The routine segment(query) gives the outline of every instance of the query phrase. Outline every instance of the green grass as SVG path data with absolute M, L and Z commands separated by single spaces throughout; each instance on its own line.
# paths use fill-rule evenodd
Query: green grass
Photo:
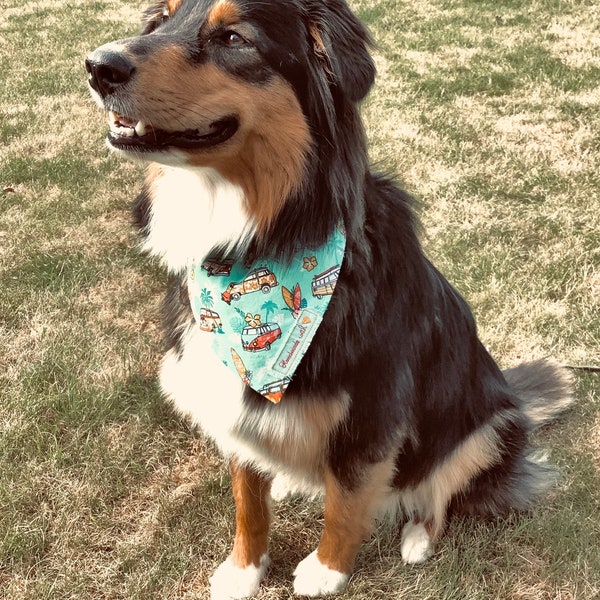
M 82 62 L 87 52 L 103 42 L 135 33 L 142 4 L 108 0 L 59 3 L 5 0 L 0 19 L 0 472 L 0 598 L 20 600 L 205 598 L 209 574 L 230 549 L 233 511 L 228 476 L 213 448 L 173 414 L 160 397 L 155 380 L 161 347 L 158 310 L 166 276 L 138 253 L 127 211 L 141 179 L 141 168 L 115 159 L 102 145 L 106 127 L 87 90 Z M 375 34 L 378 80 L 364 108 L 373 161 L 395 172 L 420 200 L 426 252 L 474 306 L 482 339 L 503 366 L 550 354 L 569 364 L 600 364 L 600 51 L 597 3 L 581 0 L 492 1 L 488 0 L 353 0 L 353 6 Z M 346 595 L 347 599 L 590 600 L 600 597 L 600 376 L 577 373 L 577 406 L 556 424 L 536 434 L 535 445 L 548 449 L 563 473 L 557 491 L 534 513 L 492 523 L 453 522 L 430 563 L 416 569 L 401 565 L 397 532 L 384 530 L 365 545 Z M 317 544 L 322 521 L 320 504 L 293 500 L 277 506 L 272 541 L 272 567 L 258 598 L 290 598 L 292 568 Z

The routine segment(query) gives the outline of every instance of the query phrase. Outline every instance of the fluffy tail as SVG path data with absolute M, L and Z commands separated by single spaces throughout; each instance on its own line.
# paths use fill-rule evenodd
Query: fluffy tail
M 525 363 L 503 372 L 504 376 L 512 391 L 522 402 L 521 410 L 529 425 L 529 430 L 532 431 L 551 421 L 572 404 L 573 400 L 573 377 L 571 373 L 552 359 L 541 359 L 536 361 Z
M 569 371 L 551 359 L 543 359 L 521 365 L 504 372 L 505 378 L 515 396 L 520 399 L 520 418 L 504 420 L 496 430 L 503 446 L 502 459 L 489 470 L 479 475 L 462 497 L 456 498 L 453 508 L 458 513 L 488 517 L 498 516 L 514 511 L 528 511 L 556 483 L 557 471 L 547 460 L 545 453 L 533 450 L 524 444 L 510 442 L 520 438 L 525 442 L 527 434 L 555 418 L 573 402 L 573 379 Z

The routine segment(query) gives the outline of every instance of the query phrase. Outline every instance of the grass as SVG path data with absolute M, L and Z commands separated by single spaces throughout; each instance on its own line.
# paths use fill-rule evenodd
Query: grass
M 226 555 L 231 540 L 233 507 L 226 472 L 212 447 L 177 418 L 161 399 L 154 380 L 161 347 L 157 309 L 166 277 L 138 253 L 127 210 L 140 181 L 140 167 L 118 161 L 103 148 L 104 120 L 88 97 L 82 63 L 87 52 L 101 43 L 135 33 L 141 4 L 105 0 L 62 3 L 4 0 L 0 28 L 0 316 L 0 598 L 19 600 L 205 598 L 209 574 Z M 477 315 L 482 339 L 503 366 L 550 354 L 571 364 L 600 364 L 600 39 L 598 6 L 591 0 L 534 0 L 530 2 L 478 0 L 353 0 L 353 6 L 375 34 L 378 80 L 364 110 L 374 161 L 395 172 L 421 202 L 425 248 L 434 261 L 468 299 Z M 533 514 L 490 523 L 454 522 L 429 564 L 413 569 L 401 565 L 398 536 L 386 530 L 364 545 L 346 599 L 591 600 L 600 596 L 600 387 L 597 374 L 577 373 L 577 405 L 568 415 L 536 436 L 535 444 L 548 449 L 563 473 L 558 490 Z M 288 598 L 293 566 L 316 545 L 322 521 L 320 505 L 293 500 L 277 507 L 272 543 L 273 565 L 259 599 Z

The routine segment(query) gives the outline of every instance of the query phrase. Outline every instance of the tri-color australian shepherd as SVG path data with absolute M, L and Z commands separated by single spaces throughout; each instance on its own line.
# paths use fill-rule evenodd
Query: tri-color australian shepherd
M 147 251 L 161 261 L 173 276 L 163 304 L 167 347 L 159 379 L 166 397 L 215 441 L 229 462 L 237 517 L 233 550 L 211 578 L 212 600 L 250 597 L 256 593 L 267 569 L 271 498 L 292 491 L 324 494 L 324 527 L 318 548 L 299 563 L 294 574 L 294 594 L 317 597 L 344 590 L 360 547 L 379 514 L 396 507 L 404 517 L 401 553 L 406 564 L 426 561 L 452 515 L 494 516 L 529 509 L 552 483 L 553 469 L 531 453 L 528 434 L 563 410 L 571 400 L 570 378 L 552 361 L 540 360 L 502 372 L 478 339 L 472 313 L 463 299 L 426 258 L 419 243 L 410 197 L 387 177 L 370 171 L 359 107 L 375 77 L 368 32 L 342 0 L 160 0 L 145 12 L 142 35 L 102 45 L 85 60 L 92 95 L 109 116 L 108 145 L 123 155 L 148 161 L 146 181 L 132 209 Z M 346 236 L 343 260 L 327 291 L 330 301 L 308 349 L 285 384 L 280 403 L 249 386 L 250 372 L 243 373 L 243 361 L 285 347 L 286 339 L 263 338 L 262 352 L 231 353 L 239 373 L 215 354 L 211 344 L 221 327 L 220 310 L 233 303 L 243 315 L 245 285 L 259 280 L 255 270 L 243 281 L 229 282 L 228 275 L 233 260 L 245 265 L 292 262 L 298 250 L 322 248 L 337 229 Z M 241 290 L 237 295 L 214 297 L 200 319 L 190 303 L 189 272 L 198 263 L 211 275 Z M 311 292 L 273 278 L 261 289 L 273 299 L 272 313 L 286 302 L 290 312 L 310 308 Z

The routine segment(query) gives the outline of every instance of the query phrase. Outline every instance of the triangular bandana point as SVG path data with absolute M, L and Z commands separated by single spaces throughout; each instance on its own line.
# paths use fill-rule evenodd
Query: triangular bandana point
M 198 327 L 212 337 L 213 349 L 225 365 L 237 374 L 244 383 L 275 404 L 280 401 L 314 336 L 332 297 L 344 258 L 346 238 L 337 227 L 325 244 L 317 250 L 300 249 L 288 265 L 271 260 L 259 260 L 249 267 L 239 264 L 228 258 L 216 260 L 209 257 L 190 266 L 188 276 L 188 289 L 192 310 Z

